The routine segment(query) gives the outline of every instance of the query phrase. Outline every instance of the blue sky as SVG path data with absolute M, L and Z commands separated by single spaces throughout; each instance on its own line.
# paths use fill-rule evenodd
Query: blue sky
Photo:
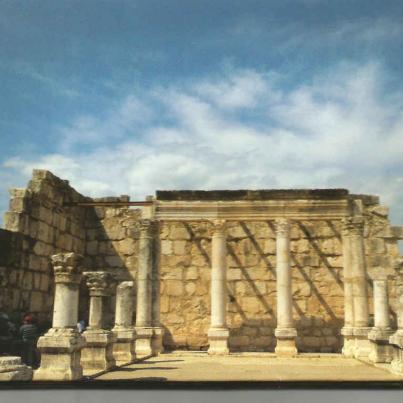
M 159 189 L 200 188 L 206 189 L 227 188 L 345 187 L 353 192 L 377 194 L 391 207 L 391 216 L 395 224 L 403 224 L 403 3 L 399 1 L 322 1 L 316 0 L 216 1 L 89 1 L 18 1 L 1 0 L 0 5 L 0 212 L 7 210 L 9 187 L 24 187 L 34 167 L 48 169 L 71 182 L 82 193 L 95 196 L 129 194 L 136 200 Z

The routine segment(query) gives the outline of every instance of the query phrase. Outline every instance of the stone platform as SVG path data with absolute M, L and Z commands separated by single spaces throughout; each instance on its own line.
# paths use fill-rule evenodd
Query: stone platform
M 214 381 L 333 381 L 337 382 L 344 381 L 403 381 L 403 376 L 394 375 L 382 367 L 376 367 L 367 363 L 351 358 L 346 358 L 339 354 L 301 354 L 292 358 L 278 358 L 272 353 L 236 353 L 225 356 L 211 356 L 204 352 L 174 352 L 164 354 L 100 375 L 95 379 L 105 381 L 110 380 L 157 381 L 177 381 L 181 382 Z

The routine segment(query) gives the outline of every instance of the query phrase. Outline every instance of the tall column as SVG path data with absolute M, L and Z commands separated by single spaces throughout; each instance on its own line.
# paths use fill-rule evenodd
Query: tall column
M 137 284 L 137 291 L 136 330 L 136 344 L 135 348 L 137 356 L 142 357 L 155 354 L 152 341 L 154 334 L 152 323 L 152 281 L 153 259 L 153 250 L 156 228 L 156 224 L 155 220 L 145 219 L 139 222 L 140 231 L 138 261 Z
M 373 280 L 374 321 L 374 326 L 368 334 L 368 338 L 371 343 L 371 350 L 368 358 L 373 362 L 382 363 L 387 363 L 392 361 L 393 349 L 388 340 L 393 333 L 390 324 L 387 276 L 380 272 Z
M 86 282 L 89 292 L 90 299 L 89 320 L 89 325 L 87 329 L 83 334 L 86 344 L 82 351 L 81 362 L 85 374 L 89 374 L 96 372 L 110 369 L 115 366 L 115 360 L 113 357 L 113 344 L 115 341 L 115 335 L 110 331 L 103 328 L 103 310 L 104 298 L 110 296 L 111 281 L 111 277 L 109 273 L 102 271 L 95 271 L 93 272 L 85 272 Z
M 369 308 L 368 303 L 367 280 L 366 265 L 364 249 L 363 231 L 364 227 L 364 221 L 362 215 L 348 218 L 351 257 L 352 271 L 353 302 L 354 308 L 354 324 L 353 333 L 355 341 L 354 353 L 354 357 L 358 358 L 363 357 L 368 357 L 371 349 L 370 343 L 368 339 L 368 334 L 371 329 L 369 325 Z
M 151 302 L 152 300 L 151 315 L 152 318 L 151 322 L 153 330 L 152 345 L 153 354 L 158 354 L 164 351 L 163 344 L 163 336 L 164 332 L 160 322 L 160 252 L 161 252 L 159 235 L 160 229 L 159 222 L 155 221 L 155 232 L 153 240 L 153 247 L 152 252 L 153 259 L 151 277 Z
M 82 269 L 81 265 L 82 261 L 82 256 L 74 253 L 60 253 L 51 257 L 55 278 L 55 290 L 53 320 L 52 328 L 43 336 L 39 338 L 37 346 L 41 353 L 41 366 L 34 374 L 34 380 L 76 380 L 82 378 L 83 370 L 80 361 L 81 351 L 84 345 L 84 340 L 77 330 L 78 311 L 79 289 L 81 278 Z
M 345 356 L 352 357 L 354 356 L 355 347 L 354 326 L 354 308 L 353 285 L 352 279 L 353 275 L 352 271 L 353 267 L 351 249 L 351 225 L 349 219 L 342 219 L 342 236 L 343 258 L 343 271 L 344 293 L 344 327 L 340 330 L 344 338 L 342 352 Z
M 229 354 L 228 344 L 229 332 L 226 321 L 227 286 L 226 281 L 227 259 L 226 236 L 226 224 L 225 220 L 215 220 L 213 223 L 212 250 L 211 286 L 211 324 L 208 333 L 209 345 L 208 354 Z
M 403 373 L 403 259 L 400 259 L 396 268 L 396 282 L 397 312 L 397 331 L 390 337 L 389 341 L 393 348 L 393 358 L 391 363 L 392 371 L 400 374 Z
M 115 325 L 112 330 L 116 337 L 116 342 L 114 343 L 113 350 L 114 357 L 117 365 L 122 365 L 134 361 L 135 357 L 135 330 L 133 324 L 134 302 L 134 285 L 133 281 L 124 281 L 117 286 L 116 297 Z
M 276 220 L 276 278 L 277 300 L 277 327 L 275 331 L 275 335 L 277 339 L 277 344 L 275 350 L 278 355 L 293 355 L 297 354 L 296 341 L 297 333 L 294 324 L 292 310 L 292 296 L 291 273 L 290 242 L 290 224 L 288 220 L 282 218 Z

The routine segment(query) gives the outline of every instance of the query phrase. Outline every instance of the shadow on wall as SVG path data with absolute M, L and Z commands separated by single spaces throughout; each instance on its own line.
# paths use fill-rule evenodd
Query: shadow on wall
M 86 250 L 84 262 L 84 270 L 93 271 L 106 271 L 110 273 L 114 280 L 111 289 L 111 297 L 106 300 L 104 306 L 104 321 L 105 327 L 109 329 L 114 326 L 115 306 L 116 302 L 115 293 L 115 288 L 118 283 L 122 281 L 133 281 L 136 285 L 137 259 L 139 231 L 136 223 L 139 216 L 139 210 L 125 207 L 114 208 L 110 207 L 92 207 L 87 209 L 86 216 Z M 88 290 L 84 280 L 81 285 L 80 294 L 80 308 L 79 306 L 80 317 L 88 322 L 88 311 L 89 307 L 88 298 Z M 94 199 L 94 201 L 105 202 L 103 201 L 111 202 L 126 201 L 128 197 L 111 197 L 99 199 Z M 135 317 L 132 322 L 135 323 Z
M 333 222 L 328 221 L 320 223 L 326 236 L 316 235 L 314 226 L 302 223 L 293 226 L 291 245 L 294 319 L 298 334 L 297 344 L 300 352 L 338 352 L 341 348 L 340 330 L 343 325 L 343 285 L 341 277 L 340 250 L 341 245 L 340 234 Z M 274 335 L 276 320 L 275 230 L 273 222 L 265 222 L 271 237 L 267 239 L 257 239 L 258 232 L 252 223 L 239 222 L 248 242 L 245 245 L 245 238 L 240 236 L 228 238 L 228 253 L 230 260 L 228 275 L 229 316 L 230 338 L 229 342 L 232 350 L 247 351 L 274 351 L 276 341 Z M 254 254 L 258 255 L 256 259 L 247 258 Z M 239 269 L 241 273 L 239 277 L 234 269 Z M 332 265 L 330 261 L 337 262 L 338 266 Z

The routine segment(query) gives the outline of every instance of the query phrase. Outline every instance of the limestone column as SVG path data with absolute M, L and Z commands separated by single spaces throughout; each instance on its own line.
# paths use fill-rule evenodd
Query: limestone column
M 122 365 L 134 361 L 135 357 L 135 330 L 133 325 L 134 303 L 134 283 L 131 281 L 124 281 L 117 286 L 116 297 L 115 325 L 112 330 L 116 337 L 116 341 L 113 346 L 113 354 L 117 365 Z
M 76 380 L 82 378 L 83 370 L 80 363 L 81 351 L 84 345 L 84 340 L 77 330 L 78 312 L 79 291 L 82 269 L 81 265 L 83 257 L 75 253 L 61 253 L 51 256 L 55 278 L 55 290 L 53 320 L 52 328 L 43 336 L 39 338 L 37 346 L 41 353 L 41 365 L 39 369 L 34 372 L 34 380 Z
M 296 341 L 297 333 L 294 324 L 292 310 L 292 295 L 291 272 L 290 239 L 290 225 L 289 220 L 281 218 L 276 220 L 276 279 L 277 301 L 277 327 L 275 331 L 275 335 L 277 339 L 277 343 L 275 351 L 278 355 L 292 355 L 297 354 Z
M 344 293 L 344 326 L 341 330 L 341 334 L 343 335 L 343 346 L 342 351 L 343 355 L 350 357 L 354 356 L 355 347 L 354 328 L 354 308 L 353 285 L 352 278 L 353 274 L 352 271 L 353 267 L 351 251 L 351 228 L 350 219 L 342 219 L 342 237 L 343 259 L 343 271 Z
M 387 277 L 382 273 L 373 279 L 374 320 L 374 326 L 368 334 L 368 338 L 371 343 L 371 350 L 368 358 L 373 362 L 382 363 L 387 363 L 392 361 L 393 349 L 388 340 L 393 333 L 390 324 Z
M 153 250 L 156 226 L 155 220 L 145 219 L 139 222 L 140 231 L 138 261 L 137 284 L 137 291 L 136 330 L 136 342 L 135 349 L 137 357 L 143 357 L 155 354 L 152 341 L 154 334 L 152 323 L 152 280 L 153 258 Z
M 397 290 L 396 294 L 397 300 L 397 331 L 390 337 L 389 341 L 393 348 L 393 358 L 391 364 L 392 371 L 400 374 L 403 373 L 403 259 L 400 259 L 396 268 L 396 286 Z
M 152 254 L 153 258 L 151 276 L 151 302 L 152 300 L 151 315 L 152 318 L 151 323 L 153 329 L 152 348 L 154 354 L 158 354 L 164 351 L 163 342 L 163 336 L 164 332 L 160 322 L 160 254 L 161 250 L 160 246 L 159 231 L 160 228 L 158 220 L 155 223 L 155 231 L 153 241 L 153 245 Z
M 103 310 L 104 298 L 110 296 L 111 278 L 109 273 L 102 271 L 95 271 L 93 272 L 85 272 L 86 282 L 89 292 L 90 299 L 89 320 L 89 325 L 83 334 L 86 344 L 82 351 L 81 358 L 81 362 L 85 374 L 89 374 L 110 369 L 115 366 L 115 360 L 113 357 L 113 344 L 115 341 L 115 335 L 110 331 L 103 328 Z
M 229 332 L 226 322 L 226 318 L 227 286 L 226 281 L 227 259 L 226 234 L 226 224 L 225 220 L 215 220 L 213 223 L 212 250 L 211 286 L 211 324 L 208 333 L 209 345 L 208 354 L 229 354 L 228 344 Z
M 364 221 L 362 216 L 358 216 L 349 218 L 350 236 L 349 234 L 352 271 L 353 304 L 354 306 L 354 324 L 353 333 L 355 341 L 354 353 L 354 357 L 358 358 L 363 357 L 368 357 L 371 345 L 368 339 L 368 334 L 371 329 L 369 325 L 369 308 L 368 303 L 367 280 L 366 265 L 364 249 L 364 241 L 363 237 Z

